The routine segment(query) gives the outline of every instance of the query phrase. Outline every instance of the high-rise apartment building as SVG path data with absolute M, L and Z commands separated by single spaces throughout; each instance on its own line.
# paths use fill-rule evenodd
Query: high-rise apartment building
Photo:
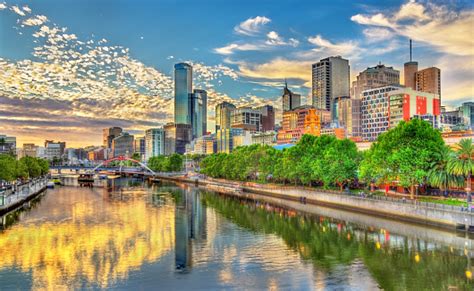
M 434 67 L 430 67 L 422 70 L 417 71 L 415 76 L 416 88 L 415 90 L 419 91 L 424 92 L 435 94 L 441 97 L 441 72 L 439 68 Z
M 338 117 L 339 125 L 347 130 L 346 131 L 347 137 L 361 137 L 361 105 L 362 99 L 345 99 L 340 101 L 339 100 L 338 109 Z
M 275 128 L 275 112 L 273 106 L 269 105 L 265 105 L 256 109 L 261 112 L 261 131 L 273 131 Z
M 174 116 L 175 124 L 191 124 L 190 105 L 190 94 L 192 94 L 192 66 L 186 63 L 179 63 L 174 66 L 175 85 L 174 87 L 175 99 L 175 103 Z
M 223 102 L 219 104 L 218 104 L 215 109 L 215 121 L 216 131 L 222 129 L 230 128 L 231 126 L 231 116 L 232 112 L 236 109 L 236 106 L 228 102 Z
M 474 102 L 465 102 L 458 108 L 459 114 L 459 115 L 462 119 L 464 124 L 472 129 L 474 129 Z
M 103 146 L 108 149 L 110 149 L 112 146 L 112 141 L 114 138 L 119 136 L 122 132 L 123 131 L 122 128 L 118 127 L 110 127 L 112 128 L 107 128 L 103 129 Z
M 156 156 L 164 155 L 165 153 L 165 130 L 162 128 L 153 128 L 145 131 L 145 159 L 147 162 L 149 158 Z
M 112 151 L 113 157 L 115 157 L 124 156 L 129 158 L 133 155 L 134 151 L 134 136 L 126 132 L 122 132 L 119 136 L 115 137 L 112 141 Z
M 351 98 L 356 99 L 362 99 L 361 92 L 363 91 L 379 87 L 391 85 L 400 85 L 400 72 L 392 67 L 387 67 L 383 64 L 379 64 L 373 67 L 369 67 L 363 71 L 359 73 L 355 81 L 352 82 L 351 93 Z
M 305 133 L 314 134 L 319 132 L 322 127 L 329 124 L 331 120 L 330 112 L 324 109 L 318 109 L 309 105 L 305 105 L 283 113 L 282 125 L 282 129 L 278 131 L 277 138 L 277 144 L 296 143 Z
M 207 131 L 207 93 L 205 90 L 195 89 L 190 97 L 190 110 L 191 122 L 193 134 L 193 138 L 196 138 L 205 135 Z
M 312 65 L 312 105 L 320 109 L 331 111 L 331 116 L 333 121 L 337 115 L 337 100 L 343 97 L 350 97 L 350 72 L 349 61 L 338 56 L 323 59 Z
M 291 110 L 300 106 L 301 106 L 301 95 L 299 94 L 294 93 L 290 90 L 289 90 L 286 82 L 285 81 L 285 86 L 283 90 L 282 101 L 282 108 L 283 112 L 290 110 Z
M 389 93 L 392 91 L 401 89 L 401 86 L 387 86 L 368 90 L 362 92 L 361 113 L 361 131 L 362 139 L 368 141 L 374 141 L 381 133 L 386 132 L 389 128 Z
M 242 107 L 232 111 L 231 116 L 231 128 L 240 128 L 245 130 L 254 131 L 261 131 L 261 125 L 262 113 L 258 110 L 247 107 Z

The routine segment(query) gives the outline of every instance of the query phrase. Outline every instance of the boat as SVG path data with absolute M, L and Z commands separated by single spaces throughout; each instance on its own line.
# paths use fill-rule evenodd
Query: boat
M 80 174 L 78 178 L 78 182 L 94 182 L 94 174 L 90 173 L 86 173 L 84 174 Z
M 49 181 L 46 186 L 46 187 L 50 189 L 54 189 L 55 185 L 56 184 L 52 181 Z
M 56 185 L 62 185 L 62 181 L 61 183 L 60 179 L 53 179 L 52 182 Z

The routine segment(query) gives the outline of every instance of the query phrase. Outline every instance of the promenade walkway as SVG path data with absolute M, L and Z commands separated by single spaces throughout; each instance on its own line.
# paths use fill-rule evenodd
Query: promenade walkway
M 0 189 L 0 214 L 2 214 L 16 208 L 26 201 L 27 201 L 44 190 L 46 187 L 48 180 L 49 179 L 45 177 L 33 179 L 25 183 L 12 185 Z

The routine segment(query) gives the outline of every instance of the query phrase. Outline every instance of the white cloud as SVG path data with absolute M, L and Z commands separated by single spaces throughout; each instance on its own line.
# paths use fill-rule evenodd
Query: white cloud
M 359 14 L 355 15 L 351 17 L 351 20 L 360 24 L 367 25 L 379 26 L 384 27 L 392 27 L 392 25 L 388 19 L 381 13 L 380 13 L 370 16 Z
M 11 9 L 12 11 L 21 16 L 25 16 L 25 14 L 19 7 L 15 5 L 16 6 L 12 6 Z
M 267 35 L 267 37 L 266 44 L 271 45 L 284 45 L 287 43 L 282 39 L 284 38 L 280 37 L 278 33 L 274 31 L 270 31 Z
M 7 8 L 6 3 L 4 2 L 2 3 L 0 3 L 0 10 L 3 10 Z
M 48 18 L 46 16 L 42 15 L 36 15 L 23 21 L 22 24 L 29 26 L 38 26 L 43 24 L 48 21 Z
M 270 22 L 272 20 L 264 16 L 256 16 L 258 17 L 250 18 L 242 22 L 238 25 L 234 27 L 234 31 L 238 34 L 246 35 L 249 36 L 253 36 L 259 33 L 264 25 Z
M 28 12 L 26 13 L 31 13 L 32 12 L 30 8 L 29 7 L 25 5 L 24 7 L 23 5 L 23 11 Z
M 434 46 L 438 51 L 451 54 L 465 56 L 474 56 L 474 44 L 473 29 L 474 9 L 468 8 L 458 13 L 450 10 L 448 6 L 440 6 L 432 3 L 424 5 L 415 1 L 411 1 L 401 6 L 397 11 L 365 15 L 358 14 L 351 17 L 351 20 L 363 25 L 385 27 L 391 30 L 394 34 L 406 37 Z
M 375 27 L 373 28 L 367 28 L 363 30 L 363 33 L 369 43 L 373 43 L 387 40 L 392 38 L 396 35 L 390 30 L 385 28 Z
M 320 35 L 316 35 L 315 37 L 309 37 L 307 41 L 314 45 L 318 47 L 312 50 L 315 52 L 324 52 L 328 54 L 335 55 L 339 55 L 352 58 L 357 58 L 357 57 L 361 50 L 359 47 L 357 42 L 353 41 L 347 41 L 338 43 L 334 43 L 324 38 Z
M 268 48 L 264 45 L 260 44 L 253 44 L 247 43 L 241 44 L 233 43 L 226 46 L 218 48 L 215 48 L 214 51 L 215 52 L 222 55 L 230 55 L 234 53 L 236 51 L 253 51 L 262 50 Z

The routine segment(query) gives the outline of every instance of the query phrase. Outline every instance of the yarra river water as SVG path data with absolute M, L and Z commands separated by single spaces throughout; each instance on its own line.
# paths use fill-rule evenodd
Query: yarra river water
M 32 202 L 29 207 L 2 217 L 0 235 L 0 290 L 48 289 L 53 290 L 90 288 L 95 289 L 172 290 L 192 289 L 205 290 L 225 289 L 316 290 L 472 290 L 474 285 L 471 279 L 473 246 L 472 239 L 464 235 L 331 209 L 291 202 L 286 209 L 278 205 L 281 201 L 258 201 L 227 196 L 181 184 L 149 185 L 145 182 L 128 179 L 103 181 L 104 187 L 89 188 L 64 186 L 49 190 Z

